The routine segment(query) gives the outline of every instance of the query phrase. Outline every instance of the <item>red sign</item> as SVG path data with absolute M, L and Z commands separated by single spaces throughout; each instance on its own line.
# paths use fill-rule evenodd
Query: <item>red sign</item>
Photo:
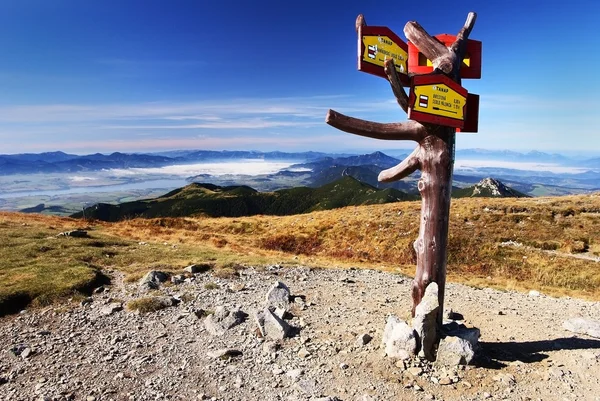
M 409 103 L 408 118 L 416 121 L 464 129 L 467 110 L 467 102 L 468 94 L 467 90 L 443 74 L 431 74 L 429 75 L 418 75 L 413 77 L 409 98 Z
M 395 67 L 401 82 L 406 86 L 410 86 L 410 80 L 408 76 L 408 45 L 387 27 L 362 25 L 358 29 L 358 70 L 386 78 L 387 76 L 384 69 L 385 61 L 393 58 Z
M 469 39 L 467 42 L 465 56 L 460 73 L 462 79 L 481 79 L 482 42 Z M 409 55 L 408 72 L 412 74 L 427 74 L 433 72 L 433 67 L 431 62 L 421 53 L 415 45 L 409 42 L 408 45 L 408 51 Z M 451 46 L 456 39 L 456 36 L 445 34 L 434 36 L 447 47 Z

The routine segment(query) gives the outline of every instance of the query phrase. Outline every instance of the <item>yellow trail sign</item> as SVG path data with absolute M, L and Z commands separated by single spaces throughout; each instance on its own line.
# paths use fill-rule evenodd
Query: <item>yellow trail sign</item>
M 358 48 L 358 69 L 362 71 L 386 78 L 387 78 L 384 69 L 385 61 L 393 58 L 395 67 L 403 84 L 409 86 L 408 71 L 408 45 L 403 41 L 387 27 L 369 26 L 360 26 L 358 34 L 359 45 Z
M 466 110 L 468 91 L 442 74 L 434 74 L 430 75 L 414 76 L 409 99 L 409 118 L 417 121 L 459 128 L 463 128 L 466 115 Z

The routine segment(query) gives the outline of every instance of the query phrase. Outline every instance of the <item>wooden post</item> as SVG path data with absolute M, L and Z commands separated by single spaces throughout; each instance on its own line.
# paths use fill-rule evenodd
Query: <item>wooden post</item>
M 380 182 L 389 182 L 399 180 L 419 169 L 422 173 L 417 186 L 422 198 L 422 206 L 419 235 L 414 244 L 417 256 L 417 268 L 412 290 L 413 303 L 412 308 L 413 318 L 417 304 L 421 302 L 427 285 L 432 282 L 437 282 L 439 289 L 438 295 L 439 303 L 437 322 L 437 338 L 433 347 L 437 347 L 442 323 L 446 274 L 448 229 L 455 140 L 455 128 L 429 124 L 424 124 L 410 120 L 400 123 L 378 123 L 357 119 L 329 110 L 325 123 L 348 133 L 384 140 L 412 140 L 418 143 L 416 149 L 397 166 L 381 172 L 378 178 Z M 465 53 L 467 40 L 476 20 L 476 14 L 471 12 L 453 44 L 448 48 L 431 36 L 416 22 L 408 22 L 404 29 L 405 36 L 433 63 L 434 73 L 443 73 L 460 85 L 460 69 Z M 408 97 L 399 79 L 392 59 L 385 61 L 385 70 L 393 92 L 400 107 L 407 113 L 408 107 Z M 356 22 L 357 31 L 366 23 L 360 14 Z M 434 350 L 426 350 L 424 354 L 435 355 Z

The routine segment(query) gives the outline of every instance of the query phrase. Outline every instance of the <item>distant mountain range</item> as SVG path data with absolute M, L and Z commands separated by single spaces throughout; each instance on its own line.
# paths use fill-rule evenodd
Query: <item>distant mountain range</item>
M 319 188 L 300 187 L 269 192 L 259 192 L 247 186 L 235 186 L 225 187 L 209 184 L 191 184 L 154 199 L 129 202 L 113 205 L 101 203 L 88 208 L 81 212 L 76 213 L 71 217 L 80 218 L 84 217 L 107 221 L 117 221 L 129 218 L 140 217 L 150 218 L 157 217 L 174 217 L 206 215 L 213 217 L 234 217 L 260 214 L 267 215 L 290 215 L 349 206 L 386 203 L 404 200 L 412 200 L 417 198 L 394 189 L 381 190 L 360 182 L 352 177 L 345 177 Z
M 117 168 L 145 168 L 208 161 L 228 161 L 245 159 L 301 161 L 301 166 L 308 168 L 318 168 L 324 166 L 356 166 L 371 165 L 387 169 L 399 162 L 403 155 L 396 158 L 388 156 L 381 152 L 376 152 L 366 155 L 333 154 L 320 152 L 281 152 L 187 150 L 178 150 L 152 153 L 121 153 L 78 155 L 65 153 L 60 151 L 35 154 L 31 153 L 0 155 L 0 175 L 46 173 L 89 171 Z M 475 160 L 495 160 L 525 162 L 554 163 L 563 165 L 594 168 L 600 168 L 600 158 L 575 160 L 559 154 L 551 154 L 540 152 L 521 153 L 512 151 L 502 151 L 479 149 L 466 149 L 456 151 L 456 159 Z
M 0 155 L 0 175 L 94 171 L 109 169 L 143 168 L 158 167 L 181 164 L 189 164 L 197 162 L 216 161 L 227 161 L 245 159 L 303 161 L 332 156 L 331 154 L 312 152 L 289 153 L 281 152 L 227 151 L 211 151 L 198 150 L 194 151 L 176 151 L 150 154 L 140 153 L 124 153 L 116 152 L 109 154 L 103 154 L 99 153 L 81 156 L 62 152 L 50 152 L 35 154 L 30 153 L 9 155 Z

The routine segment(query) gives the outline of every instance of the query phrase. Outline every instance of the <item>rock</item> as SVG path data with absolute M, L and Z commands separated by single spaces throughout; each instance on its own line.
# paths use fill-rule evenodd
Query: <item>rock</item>
M 511 374 L 505 373 L 501 373 L 494 376 L 493 375 L 493 380 L 497 382 L 500 382 L 506 385 L 512 385 L 516 384 L 516 382 L 515 377 Z
M 180 284 L 184 282 L 185 280 L 185 276 L 183 275 L 175 275 L 171 277 L 171 282 L 174 284 Z
M 286 376 L 290 377 L 291 379 L 295 381 L 299 379 L 300 377 L 304 372 L 302 369 L 293 369 L 286 372 Z
M 453 367 L 460 365 L 466 365 L 470 363 L 474 356 L 474 350 L 470 342 L 462 338 L 453 336 L 447 336 L 440 341 L 437 353 L 436 364 L 443 366 Z
M 412 367 L 408 369 L 407 368 L 407 372 L 411 374 L 413 376 L 418 376 L 423 372 L 422 368 L 418 367 Z
M 308 396 L 317 397 L 321 395 L 321 391 L 314 380 L 308 379 L 302 379 L 297 382 L 295 386 L 296 389 Z
M 572 318 L 564 322 L 563 326 L 566 330 L 580 334 L 584 334 L 596 338 L 600 338 L 600 322 L 595 320 L 578 317 L 576 318 Z
M 274 314 L 281 319 L 286 319 L 289 315 L 286 310 L 286 309 L 277 307 L 279 308 L 275 308 Z
M 165 273 L 160 271 L 152 270 L 147 273 L 139 282 L 140 288 L 143 290 L 158 289 L 160 284 L 160 283 L 164 282 L 168 279 L 168 275 Z
M 389 357 L 403 359 L 409 359 L 414 356 L 416 352 L 417 342 L 414 330 L 405 322 L 393 315 L 390 315 L 387 320 L 382 339 L 382 346 L 385 350 L 385 354 Z
M 292 332 L 292 328 L 283 320 L 277 316 L 269 309 L 265 308 L 264 310 L 260 311 L 255 314 L 255 321 L 262 337 L 273 339 L 283 339 L 291 336 Z
M 20 354 L 20 355 L 23 359 L 27 359 L 28 358 L 32 355 L 33 351 L 30 347 L 26 347 Z
M 16 345 L 10 349 L 11 353 L 15 356 L 20 356 L 23 351 L 28 348 L 29 348 L 27 345 L 23 344 L 19 344 L 17 345 Z
M 100 313 L 107 316 L 119 311 L 123 310 L 123 306 L 122 303 L 118 302 L 113 302 L 106 305 L 101 309 Z
M 438 383 L 441 385 L 449 385 L 453 383 L 451 379 L 448 377 L 444 377 L 440 379 Z
M 214 313 L 207 316 L 204 321 L 205 329 L 211 334 L 215 336 L 221 336 L 228 330 L 244 321 L 246 316 L 240 309 L 227 310 L 223 305 L 216 308 Z
M 82 306 L 82 307 L 92 303 L 93 302 L 93 298 L 91 297 L 87 297 L 80 301 L 80 306 Z
M 418 340 L 420 344 L 420 351 L 427 360 L 431 361 L 435 360 L 435 350 L 437 335 L 437 316 L 439 308 L 438 291 L 439 291 L 437 283 L 431 282 L 427 287 L 421 301 L 415 310 L 415 315 L 413 319 L 413 327 L 417 334 Z
M 372 340 L 372 336 L 367 333 L 366 333 L 358 335 L 358 336 L 355 342 L 355 343 L 357 347 L 361 347 L 366 345 Z
M 89 238 L 87 231 L 79 229 L 68 231 L 67 231 L 59 233 L 57 236 L 59 237 L 64 236 L 68 237 L 81 238 Z
M 303 348 L 299 350 L 297 355 L 301 358 L 305 358 L 312 354 L 305 348 Z
M 225 349 L 221 349 L 214 351 L 207 352 L 208 356 L 214 359 L 228 359 L 234 357 L 240 356 L 244 353 L 236 349 L 230 348 L 223 348 Z
M 188 266 L 184 268 L 184 272 L 186 272 L 192 274 L 200 273 L 205 272 L 214 267 L 210 264 L 206 263 L 202 263 L 200 264 L 193 264 Z
M 528 295 L 531 297 L 539 297 L 541 295 L 539 291 L 534 290 L 530 290 L 532 291 L 529 291 Z
M 339 369 L 345 370 L 349 368 L 349 365 L 346 363 L 340 363 L 339 367 L 341 368 Z
M 288 287 L 283 283 L 278 281 L 271 286 L 266 295 L 266 308 L 272 307 L 282 309 L 287 311 L 289 309 L 290 301 L 290 291 Z
M 104 292 L 108 290 L 107 288 L 103 286 L 100 286 L 96 288 L 93 291 L 94 294 L 99 294 Z
M 478 342 L 480 337 L 480 330 L 477 328 L 468 328 L 464 325 L 453 322 L 443 326 L 443 330 L 446 335 L 449 336 L 459 337 L 469 342 L 474 350 L 476 350 L 478 346 Z
M 449 309 L 444 309 L 444 314 L 443 316 L 445 320 L 463 320 L 464 318 L 465 317 L 461 314 L 452 310 L 451 308 L 447 308 Z

